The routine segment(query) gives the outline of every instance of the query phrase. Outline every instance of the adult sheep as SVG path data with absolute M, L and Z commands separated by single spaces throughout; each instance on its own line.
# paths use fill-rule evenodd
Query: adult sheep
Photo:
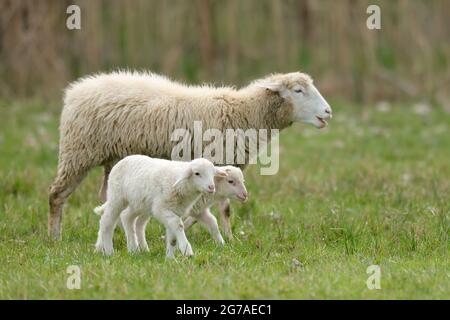
M 151 73 L 125 72 L 115 72 L 108 74 L 100 74 L 83 78 L 73 83 L 66 89 L 60 123 L 59 157 L 57 175 L 49 190 L 49 204 L 48 231 L 50 236 L 59 239 L 61 235 L 61 222 L 63 205 L 92 167 L 104 166 L 104 173 L 101 195 L 102 199 L 106 199 L 106 188 L 109 172 L 116 162 L 128 155 L 142 154 L 157 158 L 170 159 L 173 147 L 178 143 L 170 139 L 172 133 L 175 129 L 184 128 L 193 131 L 194 121 L 202 121 L 203 129 L 218 129 L 223 132 L 227 129 L 283 129 L 295 122 L 309 123 L 319 128 L 325 127 L 327 119 L 331 118 L 331 108 L 315 87 L 312 80 L 308 75 L 298 72 L 283 74 L 274 74 L 258 80 L 238 90 L 231 87 L 189 86 L 172 81 L 165 77 Z M 229 203 L 220 207 L 225 216 L 229 214 Z M 244 169 L 245 165 L 238 165 Z

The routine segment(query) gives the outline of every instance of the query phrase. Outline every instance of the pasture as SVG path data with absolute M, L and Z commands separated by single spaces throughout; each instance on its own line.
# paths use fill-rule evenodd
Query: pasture
M 187 259 L 178 255 L 175 261 L 165 260 L 164 227 L 152 220 L 146 230 L 151 252 L 133 255 L 127 253 L 123 231 L 117 230 L 115 234 L 116 253 L 109 259 L 93 252 L 98 228 L 98 218 L 91 210 L 99 204 L 100 168 L 93 171 L 68 201 L 63 215 L 63 241 L 54 243 L 47 238 L 47 190 L 55 174 L 57 161 L 58 123 L 60 108 L 35 101 L 1 101 L 0 110 L 0 299 L 278 299 L 354 298 L 359 299 L 450 299 L 450 115 L 443 107 L 430 108 L 425 105 L 395 105 L 384 107 L 349 105 L 330 101 L 335 115 L 326 129 L 318 130 L 309 126 L 297 124 L 280 133 L 280 170 L 276 176 L 260 176 L 258 166 L 252 166 L 245 172 L 250 199 L 246 204 L 233 203 L 233 230 L 236 238 L 221 248 L 212 241 L 207 231 L 197 225 L 186 232 L 196 255 Z M 381 290 L 369 290 L 365 283 L 368 277 L 366 270 L 369 265 L 379 265 L 381 269 Z M 81 289 L 67 289 L 67 267 L 75 264 L 81 268 Z

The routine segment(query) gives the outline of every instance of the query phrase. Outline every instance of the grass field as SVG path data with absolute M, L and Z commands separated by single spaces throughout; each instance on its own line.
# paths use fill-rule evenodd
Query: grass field
M 54 244 L 46 238 L 47 208 L 47 189 L 54 175 L 57 161 L 58 119 L 59 109 L 39 103 L 1 102 L 0 111 L 0 298 L 5 299 L 97 299 L 110 298 L 186 299 L 231 298 L 306 299 L 333 298 L 380 299 L 403 298 L 450 298 L 450 115 L 439 108 L 431 110 L 409 106 L 394 106 L 388 110 L 334 104 L 335 116 L 327 129 L 320 130 L 298 124 L 281 133 L 280 170 L 276 176 L 260 176 L 257 166 L 252 167 L 245 173 L 251 200 L 244 205 L 234 204 L 233 226 L 236 239 L 222 248 L 216 246 L 201 226 L 194 226 L 187 234 L 196 255 L 189 259 L 179 257 L 174 261 L 166 261 L 162 226 L 152 220 L 146 234 L 151 248 L 148 254 L 127 255 L 123 234 L 119 230 L 115 236 L 116 255 L 108 259 L 93 252 L 99 219 L 91 210 L 100 203 L 97 197 L 101 169 L 93 171 L 71 198 L 65 208 L 63 227 L 63 241 Z M 381 267 L 381 290 L 368 290 L 366 268 L 374 263 Z M 81 269 L 81 290 L 69 290 L 66 286 L 69 265 L 78 265 Z

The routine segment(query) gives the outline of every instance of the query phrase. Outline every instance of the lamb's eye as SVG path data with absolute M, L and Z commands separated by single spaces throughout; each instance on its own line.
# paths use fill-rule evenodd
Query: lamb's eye
M 196 177 L 197 176 L 200 176 L 200 173 L 199 172 L 195 172 Z
M 228 183 L 233 184 L 234 182 L 234 180 L 228 180 Z
M 303 93 L 303 90 L 301 89 L 300 89 L 293 90 L 297 93 Z

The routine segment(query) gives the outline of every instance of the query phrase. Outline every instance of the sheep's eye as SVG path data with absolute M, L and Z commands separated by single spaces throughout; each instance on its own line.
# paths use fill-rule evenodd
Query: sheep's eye
M 303 93 L 303 90 L 301 89 L 300 89 L 293 90 L 297 93 Z
M 235 182 L 232 180 L 228 180 L 228 183 L 233 184 Z
M 196 177 L 197 176 L 200 176 L 200 173 L 199 172 L 195 172 Z

